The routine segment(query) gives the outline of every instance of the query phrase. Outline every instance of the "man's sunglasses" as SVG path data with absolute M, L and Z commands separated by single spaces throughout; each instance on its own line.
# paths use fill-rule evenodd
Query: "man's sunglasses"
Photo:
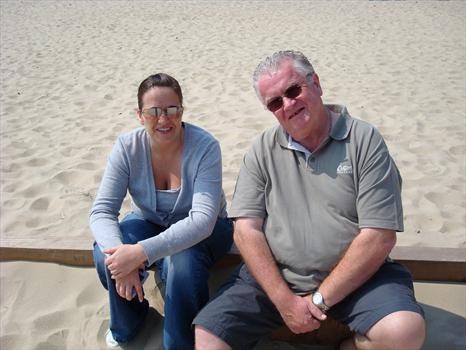
M 300 95 L 302 91 L 302 86 L 299 84 L 294 84 L 292 85 L 286 89 L 283 95 L 284 96 L 290 99 L 294 99 Z M 271 112 L 275 112 L 281 108 L 282 108 L 283 104 L 283 98 L 282 96 L 278 96 L 271 99 L 266 105 L 267 109 L 271 111 Z
M 164 108 L 156 107 L 152 107 L 145 109 L 141 111 L 144 115 L 152 117 L 160 117 L 163 113 L 167 117 L 173 117 L 177 115 L 180 111 L 182 111 L 183 107 L 177 106 L 171 106 Z

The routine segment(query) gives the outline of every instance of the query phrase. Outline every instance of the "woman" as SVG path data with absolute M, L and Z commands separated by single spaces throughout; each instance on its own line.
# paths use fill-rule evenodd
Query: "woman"
M 90 226 L 96 241 L 94 245 L 94 260 L 101 282 L 109 292 L 110 304 L 110 325 L 106 337 L 107 345 L 111 347 L 132 339 L 141 328 L 148 310 L 148 302 L 144 299 L 141 282 L 148 267 L 158 266 L 165 290 L 164 349 L 193 349 L 192 320 L 208 299 L 208 269 L 231 248 L 232 240 L 232 223 L 226 216 L 226 204 L 222 189 L 222 175 L 221 154 L 218 142 L 207 131 L 188 123 L 182 122 L 183 98 L 178 81 L 166 74 L 160 73 L 148 77 L 139 85 L 137 117 L 143 126 L 119 137 L 116 142 L 110 155 L 97 196 L 90 214 Z M 120 207 L 128 190 L 132 199 L 132 212 L 119 223 L 118 218 Z

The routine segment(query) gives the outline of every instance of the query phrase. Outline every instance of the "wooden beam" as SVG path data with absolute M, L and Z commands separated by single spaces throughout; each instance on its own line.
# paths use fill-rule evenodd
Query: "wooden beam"
M 391 255 L 394 260 L 399 262 L 406 266 L 411 272 L 414 280 L 453 282 L 466 282 L 466 248 L 443 248 L 421 247 L 395 247 Z M 57 263 L 67 265 L 85 267 L 89 267 L 93 266 L 92 249 L 81 249 L 37 248 L 10 247 L 0 247 L 0 261 L 8 261 L 19 260 Z M 241 261 L 241 257 L 236 254 L 228 254 L 217 263 L 217 267 L 226 267 L 235 265 Z
M 35 248 L 24 248 L 4 247 L 0 247 L 0 261 L 7 261 L 22 260 L 27 261 L 56 263 L 66 265 L 84 267 L 88 267 L 93 266 L 92 250 L 76 249 L 57 249 Z
M 466 282 L 466 248 L 445 248 L 423 247 L 395 247 L 390 256 L 396 261 L 401 263 L 407 267 L 411 272 L 414 280 L 454 282 Z

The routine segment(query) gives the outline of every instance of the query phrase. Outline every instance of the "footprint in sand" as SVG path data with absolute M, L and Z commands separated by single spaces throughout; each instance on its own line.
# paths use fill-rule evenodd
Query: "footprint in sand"
M 29 228 L 35 228 L 39 226 L 40 222 L 39 218 L 32 218 L 26 221 L 25 222 L 25 226 Z
M 12 209 L 14 210 L 19 209 L 23 207 L 25 203 L 25 200 L 21 198 L 12 198 L 14 199 L 10 199 L 3 201 L 2 206 L 5 209 Z
M 45 165 L 50 161 L 46 158 L 32 158 L 26 162 L 26 165 L 32 167 L 40 167 Z
M 74 183 L 77 178 L 78 180 L 79 176 L 79 172 L 75 171 L 67 170 L 63 171 L 60 171 L 60 172 L 51 178 L 54 180 L 56 180 L 61 183 L 65 185 L 69 185 Z
M 59 350 L 63 349 L 68 342 L 67 339 L 69 334 L 69 330 L 64 329 L 53 333 L 49 335 L 45 341 L 41 342 L 39 342 L 35 348 L 37 350 Z M 54 344 L 59 344 L 57 345 Z
M 453 146 L 448 149 L 449 152 L 454 155 L 464 155 L 465 150 L 463 145 L 458 145 L 460 146 Z
M 48 209 L 49 205 L 49 199 L 45 198 L 44 196 L 33 201 L 30 206 L 30 209 L 35 210 L 41 211 L 45 211 Z
M 85 170 L 96 170 L 99 166 L 96 164 L 92 162 L 82 162 L 84 163 L 80 163 L 74 168 L 78 169 Z
M 17 193 L 19 194 L 26 198 L 34 198 L 38 197 L 46 191 L 44 184 L 34 184 L 27 187 L 23 190 Z

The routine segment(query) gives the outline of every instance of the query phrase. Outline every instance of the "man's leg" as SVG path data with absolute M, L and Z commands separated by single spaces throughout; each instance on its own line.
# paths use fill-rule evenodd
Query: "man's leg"
M 408 271 L 402 266 L 396 263 L 385 263 L 374 276 L 361 287 L 331 309 L 329 313 L 334 317 L 349 325 L 350 329 L 356 332 L 354 337 L 343 342 L 339 348 L 343 350 L 356 349 L 420 349 L 425 339 L 425 325 L 422 308 L 415 301 L 411 277 Z
M 207 349 L 233 349 L 244 350 L 251 349 L 259 340 L 284 324 L 278 311 L 262 289 L 248 272 L 243 264 L 220 289 L 218 293 L 201 311 L 194 320 L 196 349 L 202 350 Z
M 196 338 L 195 350 L 230 350 L 232 349 L 229 345 L 212 333 L 201 326 L 195 326 L 195 340 Z
M 345 341 L 341 346 L 341 350 L 360 349 L 391 349 L 395 350 L 402 349 L 406 350 L 415 349 L 420 349 L 423 344 L 425 336 L 425 323 L 423 317 L 418 313 L 407 311 L 399 311 L 386 316 L 372 327 L 365 336 L 357 334 L 354 339 Z

